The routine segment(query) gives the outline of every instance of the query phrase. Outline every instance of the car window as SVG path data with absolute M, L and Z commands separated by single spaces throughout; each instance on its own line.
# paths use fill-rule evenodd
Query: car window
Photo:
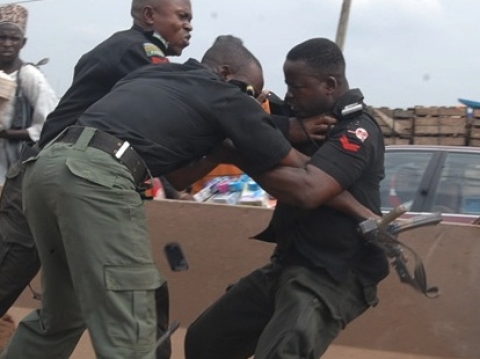
M 432 211 L 439 211 L 445 213 L 480 214 L 480 154 L 451 153 L 447 155 L 440 177 L 438 188 L 433 201 Z
M 380 187 L 382 207 L 382 211 L 386 211 L 390 210 L 395 206 L 402 204 L 409 206 L 413 204 L 415 196 L 418 191 L 421 180 L 425 170 L 433 154 L 432 152 L 426 152 L 394 151 L 388 152 L 385 153 L 385 177 Z

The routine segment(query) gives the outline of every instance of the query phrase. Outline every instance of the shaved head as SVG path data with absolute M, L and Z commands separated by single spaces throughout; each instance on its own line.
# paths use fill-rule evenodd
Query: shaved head
M 142 17 L 143 9 L 147 6 L 157 6 L 161 4 L 164 0 L 132 0 L 131 13 L 132 18 L 138 21 L 142 21 Z

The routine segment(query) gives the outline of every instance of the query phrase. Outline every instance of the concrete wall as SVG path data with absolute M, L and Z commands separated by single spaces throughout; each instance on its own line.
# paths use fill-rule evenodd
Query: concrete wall
M 379 288 L 380 304 L 353 323 L 342 333 L 335 344 L 342 347 L 350 347 L 368 352 L 389 352 L 393 357 L 418 358 L 430 357 L 443 358 L 480 358 L 480 226 L 441 224 L 405 233 L 400 239 L 415 248 L 424 261 L 430 285 L 440 286 L 441 296 L 437 299 L 429 299 L 400 283 L 396 273 L 392 272 Z M 227 285 L 234 282 L 242 275 L 267 262 L 273 249 L 272 245 L 247 239 L 265 227 L 271 215 L 271 210 L 262 208 L 203 204 L 171 201 L 155 201 L 147 204 L 154 253 L 158 264 L 168 279 L 171 296 L 171 318 L 180 320 L 182 327 L 186 327 L 198 314 L 221 294 Z M 189 271 L 171 272 L 163 254 L 164 243 L 177 240 L 182 246 L 190 265 Z M 39 304 L 31 300 L 31 295 L 27 290 L 15 305 L 22 307 L 33 307 Z M 40 285 L 37 277 L 33 287 L 39 289 Z

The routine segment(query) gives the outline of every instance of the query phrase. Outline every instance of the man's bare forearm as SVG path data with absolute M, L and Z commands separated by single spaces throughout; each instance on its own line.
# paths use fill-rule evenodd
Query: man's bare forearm
M 378 218 L 380 217 L 369 209 L 361 204 L 355 199 L 351 193 L 347 191 L 343 191 L 338 195 L 324 204 L 328 206 L 348 215 L 355 217 L 359 219 Z

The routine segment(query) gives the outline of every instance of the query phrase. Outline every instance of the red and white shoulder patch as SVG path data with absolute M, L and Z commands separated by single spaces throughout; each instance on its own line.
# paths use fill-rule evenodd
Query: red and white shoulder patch
M 169 61 L 165 56 L 165 55 L 159 47 L 151 43 L 144 43 L 143 45 L 146 56 L 149 57 L 152 64 L 157 64 L 168 63 Z
M 363 142 L 369 137 L 369 135 L 367 131 L 363 128 L 360 127 L 355 130 L 355 134 L 358 139 Z
M 350 140 L 345 133 L 344 133 L 340 139 L 341 147 L 342 145 L 343 150 L 356 153 L 357 152 L 358 152 L 361 146 L 351 141 Z

